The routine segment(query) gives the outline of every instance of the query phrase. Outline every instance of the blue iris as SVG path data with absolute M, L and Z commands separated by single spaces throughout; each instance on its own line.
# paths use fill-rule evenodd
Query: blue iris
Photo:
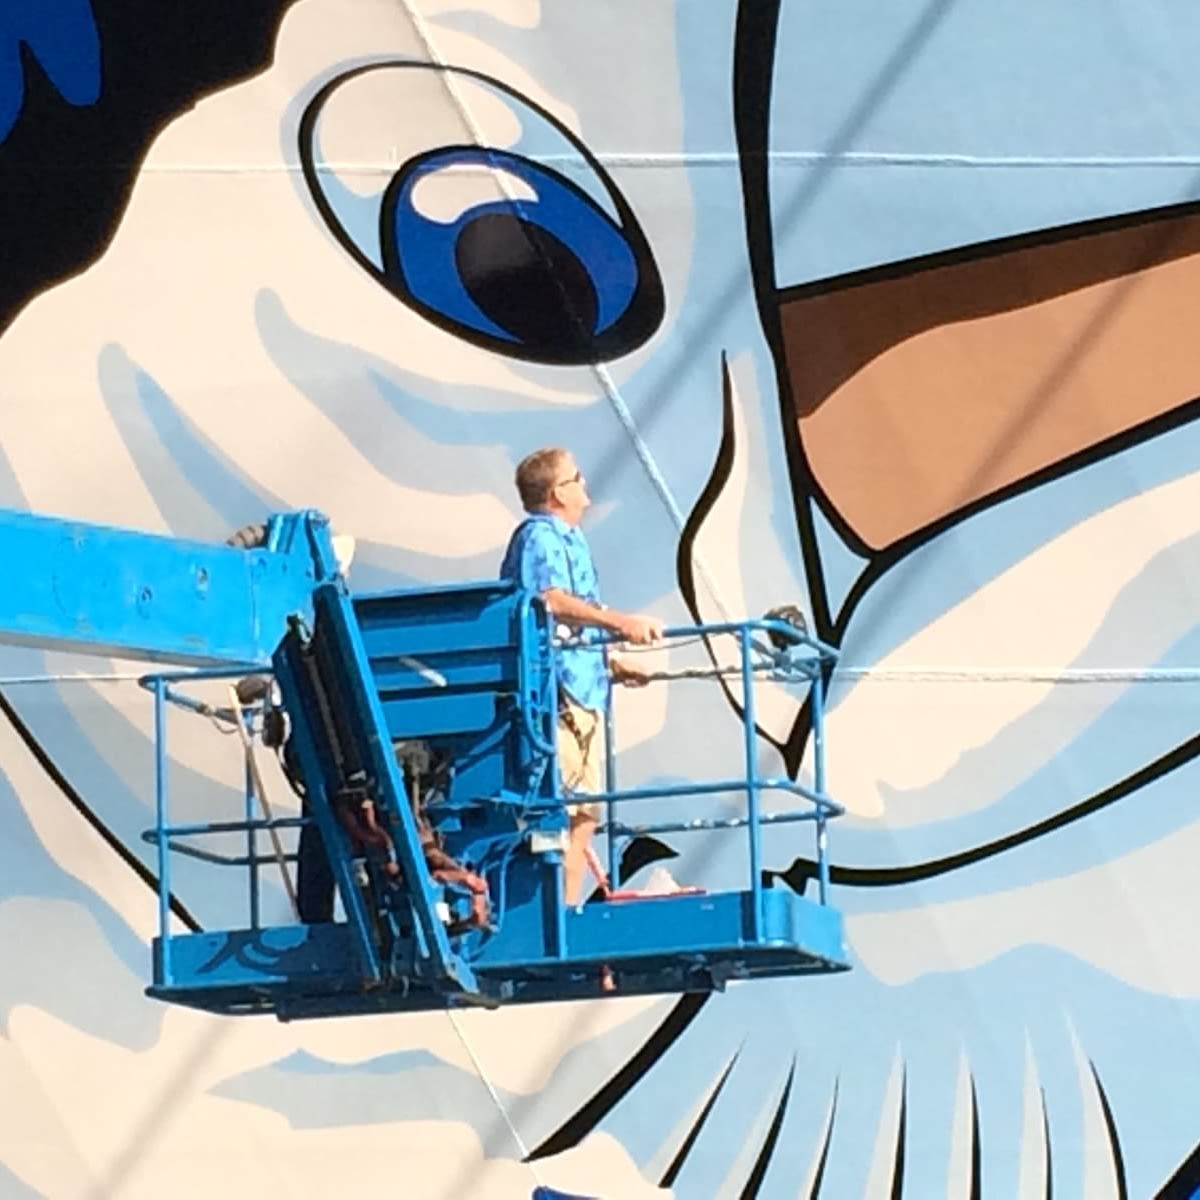
M 645 240 L 615 189 L 608 189 L 623 222 L 619 225 L 587 193 L 553 170 L 507 151 L 451 146 L 411 159 L 392 181 L 383 200 L 380 223 L 385 281 L 400 296 L 436 322 L 468 339 L 517 356 L 556 362 L 597 361 L 631 349 L 657 327 L 663 312 L 661 285 Z M 439 221 L 419 210 L 414 197 L 420 182 L 440 172 L 463 167 L 503 173 L 519 185 L 520 198 L 498 196 L 467 205 L 450 220 Z
M 101 89 L 100 43 L 90 0 L 0 0 L 0 142 L 5 140 L 19 117 L 24 103 L 25 87 L 22 47 L 27 47 L 49 80 L 68 103 L 75 106 L 90 106 L 98 100 Z

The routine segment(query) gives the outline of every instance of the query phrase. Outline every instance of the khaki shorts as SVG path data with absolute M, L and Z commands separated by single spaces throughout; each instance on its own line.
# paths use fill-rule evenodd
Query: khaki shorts
M 560 778 L 563 794 L 567 796 L 595 793 L 603 790 L 605 755 L 605 731 L 603 715 L 581 707 L 569 700 L 565 700 L 566 709 L 574 726 L 573 730 L 561 714 L 557 728 L 557 746 Z M 568 804 L 568 813 L 573 817 L 582 815 L 599 822 L 603 808 L 600 803 Z

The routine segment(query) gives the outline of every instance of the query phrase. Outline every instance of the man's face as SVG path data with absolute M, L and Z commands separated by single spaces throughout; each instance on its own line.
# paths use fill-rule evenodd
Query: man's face
M 569 454 L 560 459 L 554 494 L 562 516 L 569 524 L 578 525 L 587 509 L 592 505 L 587 489 L 586 479 L 573 456 Z

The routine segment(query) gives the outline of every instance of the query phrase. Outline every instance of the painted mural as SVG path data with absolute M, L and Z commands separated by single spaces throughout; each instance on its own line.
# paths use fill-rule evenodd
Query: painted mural
M 587 526 L 610 603 L 679 623 L 795 604 L 842 656 L 830 681 L 829 788 L 850 811 L 831 831 L 832 877 L 854 967 L 846 975 L 734 985 L 722 994 L 279 1024 L 171 1009 L 143 997 L 154 927 L 150 708 L 132 665 L 10 646 L 0 661 L 0 1197 L 324 1196 L 489 1197 L 1190 1197 L 1200 1184 L 1200 958 L 1195 947 L 1200 766 L 1200 358 L 1188 324 L 1200 278 L 1200 10 L 1179 0 L 1017 0 L 564 2 L 424 0 L 0 0 L 0 504 L 215 540 L 269 512 L 313 505 L 358 539 L 355 590 L 491 577 L 519 512 L 513 467 L 537 445 L 571 446 L 597 499 Z M 622 780 L 726 777 L 742 750 L 738 711 L 720 684 L 698 681 L 618 697 Z M 179 816 L 218 820 L 240 804 L 242 758 L 216 728 L 195 718 L 171 731 Z M 667 859 L 677 879 L 719 889 L 745 871 L 740 845 L 703 835 L 637 843 L 625 855 L 632 878 Z M 807 696 L 779 684 L 758 697 L 762 766 L 804 778 L 813 752 Z M 181 865 L 173 892 L 180 925 L 221 927 L 235 900 L 202 864 Z M 803 891 L 814 883 L 811 832 L 777 825 L 765 839 L 770 885 Z M 284 890 L 271 882 L 263 904 L 285 914 Z M 274 776 L 276 806 L 298 803 Z

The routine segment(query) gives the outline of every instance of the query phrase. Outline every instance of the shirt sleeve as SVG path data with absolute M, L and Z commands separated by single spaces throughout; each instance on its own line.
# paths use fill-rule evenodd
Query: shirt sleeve
M 571 591 L 571 579 L 563 540 L 546 522 L 537 522 L 532 524 L 520 548 L 516 563 L 518 581 L 523 588 L 539 593 L 552 589 Z

